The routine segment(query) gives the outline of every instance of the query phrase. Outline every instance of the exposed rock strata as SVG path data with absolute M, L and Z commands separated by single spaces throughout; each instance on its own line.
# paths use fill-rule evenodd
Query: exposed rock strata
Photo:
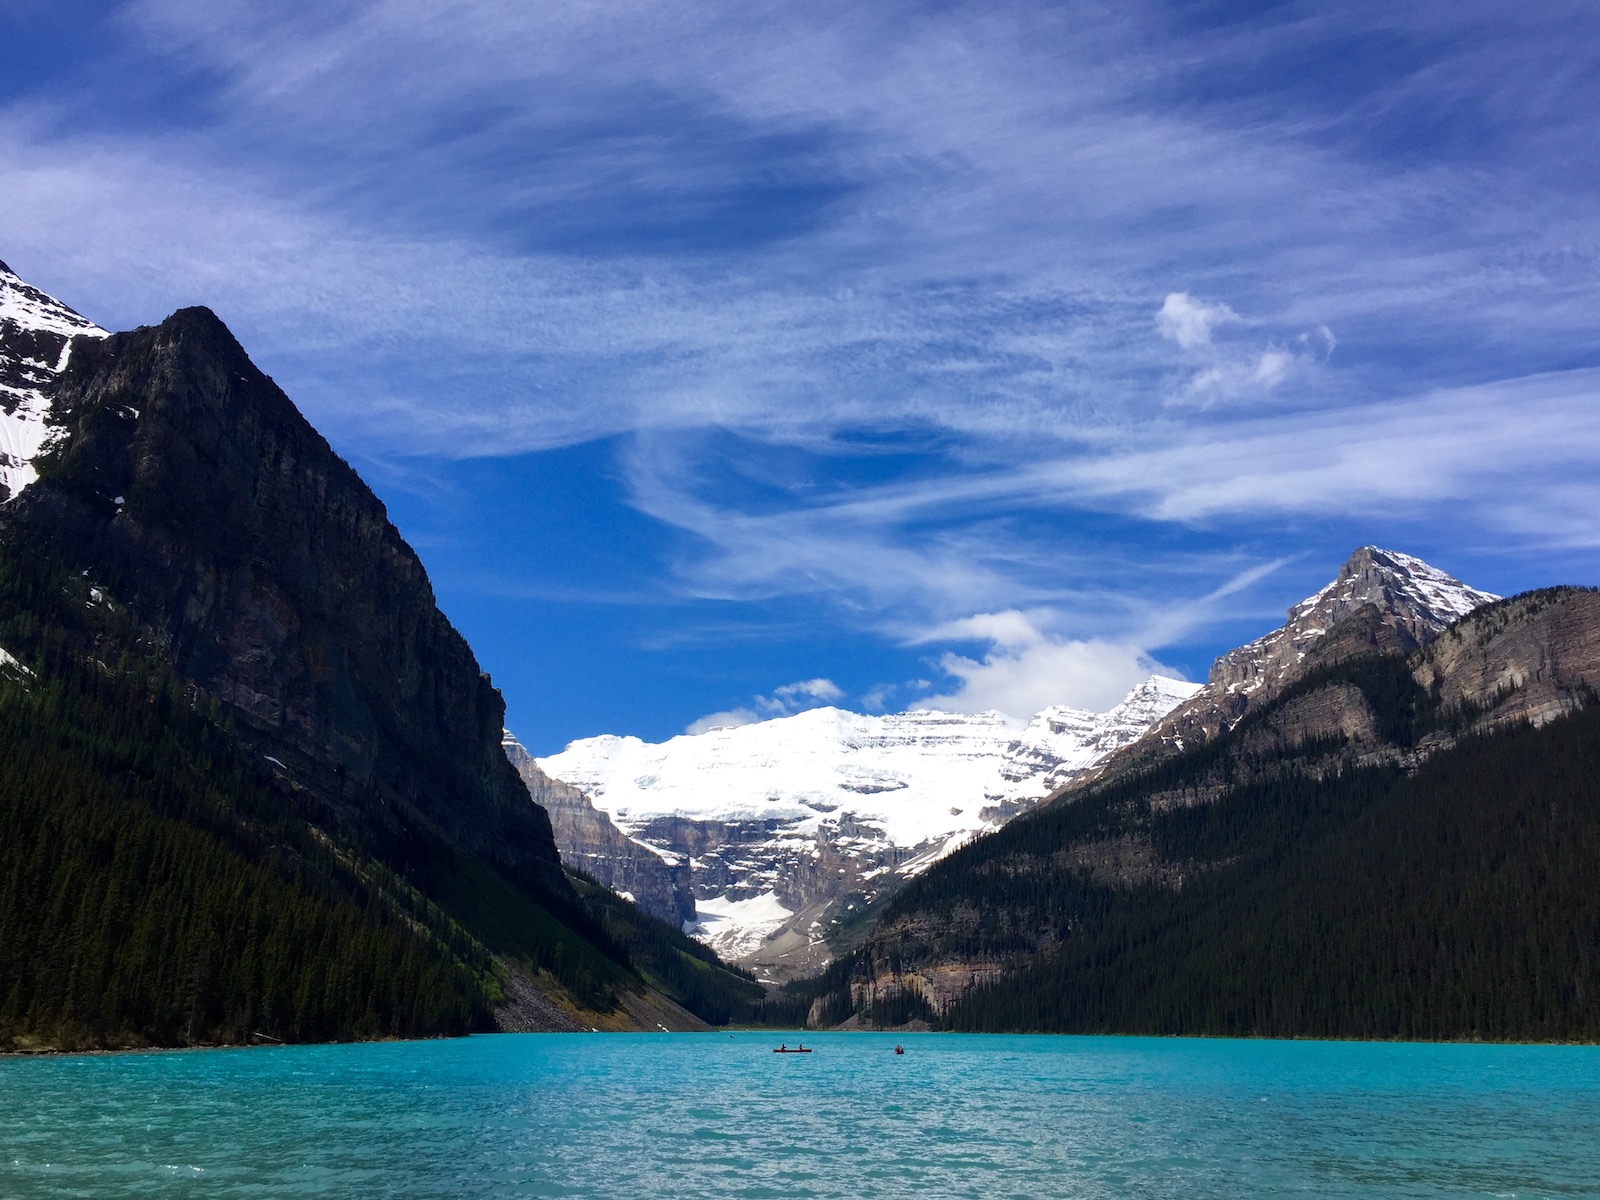
M 687 858 L 672 858 L 626 835 L 577 788 L 549 777 L 510 733 L 504 734 L 504 752 L 521 777 L 533 801 L 546 810 L 564 863 L 632 900 L 648 913 L 679 926 L 694 920 L 695 909 Z
M 1600 592 L 1558 587 L 1520 595 L 1484 609 L 1447 631 L 1414 659 L 1417 682 L 1435 691 L 1445 709 L 1468 708 L 1481 714 L 1474 727 L 1488 729 L 1514 720 L 1542 724 L 1590 698 L 1600 686 Z

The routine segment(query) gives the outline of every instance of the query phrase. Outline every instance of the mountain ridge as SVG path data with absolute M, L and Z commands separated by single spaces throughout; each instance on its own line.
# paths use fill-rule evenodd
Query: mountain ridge
M 0 742 L 11 760 L 39 766 L 0 801 L 0 889 L 8 898 L 0 957 L 20 964 L 0 1015 L 0 1044 L 94 1047 L 463 1033 L 473 1029 L 705 1028 L 674 996 L 719 1013 L 749 1012 L 760 989 L 622 901 L 595 897 L 564 870 L 548 822 L 500 747 L 504 702 L 436 601 L 425 570 L 379 501 L 207 308 L 183 308 L 159 324 L 117 334 L 52 330 L 46 363 L 36 334 L 68 309 L 7 276 L 8 311 L 0 359 L 31 386 L 28 417 L 46 426 L 19 492 L 0 506 Z M 280 895 L 269 910 L 249 903 L 252 888 Z M 120 861 L 109 893 L 95 863 Z M 134 972 L 109 992 L 95 980 Z M 145 883 L 167 899 L 153 909 Z M 161 945 L 189 956 L 172 965 Z M 41 880 L 36 863 L 60 864 Z
M 1475 608 L 1500 598 L 1471 587 L 1413 556 L 1368 545 L 1353 552 L 1329 584 L 1288 608 L 1285 624 L 1219 657 L 1209 670 L 1207 683 L 1162 718 L 1152 729 L 1059 790 L 1056 795 L 1070 794 L 1129 769 L 1213 739 L 1237 724 L 1246 714 L 1322 664 L 1359 653 L 1414 650 Z
M 1087 769 L 1103 754 L 1135 736 L 1196 686 L 1156 676 L 1139 685 L 1116 707 L 1101 715 L 1059 706 L 1044 710 L 1018 732 L 998 713 L 967 715 L 921 710 L 875 717 L 825 706 L 769 721 L 679 736 L 659 745 L 609 734 L 577 741 L 558 754 L 535 760 L 542 775 L 571 784 L 585 800 L 568 809 L 588 832 L 557 830 L 564 854 L 584 855 L 585 869 L 614 886 L 604 854 L 619 853 L 614 865 L 634 878 L 671 876 L 675 909 L 695 918 L 698 935 L 731 958 L 787 973 L 815 963 L 824 934 L 840 920 L 984 829 L 992 828 L 1043 799 L 1062 780 Z
M 1271 1013 L 1271 985 L 1316 963 L 1316 947 L 1275 896 L 1312 908 L 1323 900 L 1302 892 L 1306 870 L 1333 881 L 1385 845 L 1378 831 L 1410 821 L 1398 798 L 1411 797 L 1442 826 L 1411 858 L 1433 860 L 1416 887 L 1481 889 L 1474 875 L 1502 858 L 1530 880 L 1547 870 L 1564 898 L 1582 894 L 1586 859 L 1560 843 L 1496 844 L 1488 831 L 1531 820 L 1527 805 L 1572 817 L 1534 821 L 1541 829 L 1574 822 L 1573 838 L 1600 838 L 1600 796 L 1585 798 L 1583 776 L 1551 768 L 1552 792 L 1502 778 L 1498 764 L 1556 752 L 1577 761 L 1591 755 L 1600 671 L 1600 591 L 1555 587 L 1479 604 L 1409 651 L 1368 643 L 1372 614 L 1365 603 L 1351 609 L 1356 637 L 1337 620 L 1325 631 L 1345 653 L 1311 654 L 1226 729 L 1180 749 L 1130 756 L 1118 771 L 1063 793 L 994 834 L 970 844 L 880 907 L 856 949 L 813 987 L 812 1021 L 948 1019 L 960 1028 L 1390 1036 L 1511 1036 L 1536 1030 L 1587 1028 L 1581 993 L 1566 993 L 1549 1025 L 1495 1024 L 1493 1016 L 1420 1018 L 1409 1027 L 1386 1005 L 1385 1025 L 1365 1024 L 1350 1008 L 1327 1008 L 1296 974 L 1297 1026 Z M 1463 927 L 1440 898 L 1405 919 L 1435 936 L 1478 946 L 1469 974 L 1526 992 L 1535 983 L 1515 966 L 1518 931 L 1491 906 L 1472 909 L 1482 933 Z M 1356 949 L 1416 899 L 1362 874 L 1362 901 L 1337 916 L 1348 975 L 1388 989 L 1411 986 L 1383 973 L 1404 969 Z M 1161 940 L 1196 982 L 1191 1008 L 1210 1014 L 1193 1022 L 1157 977 L 1165 967 L 1138 947 Z M 1260 910 L 1262 926 L 1301 947 L 1287 959 L 1256 938 L 1244 916 L 1245 897 Z M 1228 960 L 1251 1007 L 1229 1016 L 1223 980 L 1206 964 Z M 1471 833 L 1452 838 L 1449 786 L 1464 788 Z M 1541 949 L 1549 970 L 1586 970 L 1558 938 Z M 1164 1016 L 1138 998 L 1161 994 Z M 1506 893 L 1495 904 L 1534 903 Z

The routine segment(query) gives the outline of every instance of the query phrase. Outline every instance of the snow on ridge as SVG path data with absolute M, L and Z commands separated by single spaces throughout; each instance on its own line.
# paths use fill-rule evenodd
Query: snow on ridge
M 826 706 L 771 720 L 677 736 L 654 745 L 632 736 L 603 735 L 572 742 L 559 753 L 534 760 L 544 773 L 581 789 L 626 835 L 658 852 L 687 855 L 698 917 L 686 929 L 735 961 L 790 950 L 769 948 L 818 941 L 834 904 L 870 898 L 894 877 L 912 876 L 974 837 L 1035 806 L 1063 782 L 1141 734 L 1200 686 L 1152 676 L 1106 714 L 1056 706 L 1039 713 L 1020 731 L 1001 713 L 958 714 L 928 709 L 872 716 Z
M 1440 618 L 1451 620 L 1461 617 L 1483 604 L 1500 599 L 1498 595 L 1472 588 L 1445 572 L 1418 558 L 1399 552 L 1366 547 L 1375 560 L 1391 567 L 1408 597 Z
M 977 832 L 993 823 L 982 810 L 1001 799 L 1039 799 L 1048 793 L 1045 776 L 1062 765 L 1104 754 L 1102 732 L 1136 726 L 1140 731 L 1199 686 L 1175 681 L 1149 681 L 1106 714 L 1047 708 L 1018 733 L 999 712 L 965 715 L 925 709 L 886 715 L 859 714 L 827 706 L 767 721 L 676 736 L 661 744 L 608 734 L 575 741 L 559 753 L 536 760 L 543 771 L 577 787 L 631 835 L 658 818 L 730 822 L 778 820 L 794 824 L 796 833 L 811 837 L 845 819 L 874 826 L 888 845 L 910 848 L 955 834 Z
M 1469 586 L 1417 557 L 1368 545 L 1355 552 L 1342 567 L 1334 580 L 1290 608 L 1284 625 L 1218 659 L 1212 670 L 1211 689 L 1251 693 L 1280 680 L 1337 621 L 1365 602 L 1389 606 L 1423 628 L 1438 631 L 1483 604 L 1500 597 Z
M 0 262 L 0 483 L 5 486 L 0 501 L 16 496 L 38 477 L 32 462 L 43 448 L 49 428 L 46 421 L 50 411 L 44 388 L 67 367 L 74 336 L 106 337 L 107 332 L 40 290 L 27 284 Z
M 49 295 L 23 281 L 0 261 L 0 322 L 13 321 L 22 330 L 58 334 L 68 338 L 81 335 L 103 337 L 108 335 L 106 331 Z M 56 371 L 66 364 L 59 359 L 47 365 Z

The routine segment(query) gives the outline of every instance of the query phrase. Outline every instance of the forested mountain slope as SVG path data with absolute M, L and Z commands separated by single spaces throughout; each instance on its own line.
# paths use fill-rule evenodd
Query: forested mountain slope
M 0 674 L 0 748 L 6 767 L 0 850 L 0 958 L 8 965 L 0 1001 L 0 1038 L 19 1044 L 100 1045 L 454 1033 L 473 1028 L 566 1028 L 697 1023 L 660 990 L 661 966 L 701 957 L 676 931 L 641 939 L 642 913 L 620 919 L 586 901 L 563 871 L 547 821 L 500 750 L 504 703 L 435 602 L 424 570 L 377 500 L 206 309 L 185 309 L 154 328 L 73 338 L 34 393 L 48 430 L 18 496 L 0 507 L 0 645 L 10 663 Z M 704 963 L 728 997 L 751 994 L 748 981 Z M 607 927 L 632 935 L 642 952 L 633 955 Z
M 1208 743 L 1146 763 L 1021 819 L 942 862 L 888 903 L 862 945 L 813 986 L 812 1021 L 829 1025 L 854 1014 L 888 1022 L 921 1016 L 956 1028 L 1387 1037 L 1600 1038 L 1600 728 L 1600 593 L 1555 588 L 1480 607 L 1411 654 L 1370 652 L 1323 663 Z

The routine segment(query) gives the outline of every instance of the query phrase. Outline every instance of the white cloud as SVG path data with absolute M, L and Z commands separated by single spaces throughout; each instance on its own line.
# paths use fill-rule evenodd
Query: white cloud
M 831 680 L 819 677 L 775 687 L 770 695 L 756 695 L 749 706 L 742 706 L 704 716 L 690 723 L 684 732 L 695 735 L 719 727 L 735 727 L 794 714 L 819 705 L 833 703 L 844 698 L 845 692 Z
M 1213 329 L 1225 324 L 1240 323 L 1241 319 L 1227 304 L 1201 301 L 1184 292 L 1174 292 L 1167 295 L 1156 317 L 1157 327 L 1162 336 L 1177 343 L 1178 347 L 1188 350 L 1211 345 Z
M 863 694 L 861 700 L 863 710 L 868 713 L 879 713 L 887 711 L 891 699 L 899 690 L 899 685 L 893 684 L 884 684 L 873 687 Z
M 1186 396 L 1204 401 L 1210 401 L 1271 392 L 1307 361 L 1299 355 L 1279 347 L 1274 346 L 1243 358 L 1217 362 L 1198 371 L 1185 386 Z
M 991 647 L 979 660 L 948 651 L 938 659 L 940 669 L 959 683 L 955 689 L 926 699 L 927 707 L 963 712 L 998 711 L 1019 723 L 1047 706 L 1063 704 L 1099 712 L 1112 707 L 1142 680 L 1155 673 L 1174 675 L 1136 645 L 1105 640 L 1056 638 L 1038 628 L 1035 617 L 1015 611 L 975 615 L 931 631 L 923 641 L 965 637 L 991 641 Z
M 696 735 L 720 728 L 734 728 L 754 723 L 766 719 L 746 707 L 708 714 L 693 721 L 683 731 L 688 735 Z
M 773 696 L 777 702 L 785 704 L 800 702 L 810 699 L 826 702 L 832 702 L 843 698 L 845 694 L 833 681 L 825 678 L 815 678 L 774 688 Z
M 1260 326 L 1262 322 L 1245 320 L 1226 304 L 1202 301 L 1186 293 L 1169 293 L 1157 314 L 1156 325 L 1162 336 L 1176 343 L 1195 366 L 1173 401 L 1205 405 L 1271 394 L 1289 379 L 1330 356 L 1337 343 L 1332 332 L 1325 324 L 1300 332 L 1287 339 L 1292 348 L 1276 342 L 1255 346 L 1217 343 L 1212 332 L 1225 325 Z

